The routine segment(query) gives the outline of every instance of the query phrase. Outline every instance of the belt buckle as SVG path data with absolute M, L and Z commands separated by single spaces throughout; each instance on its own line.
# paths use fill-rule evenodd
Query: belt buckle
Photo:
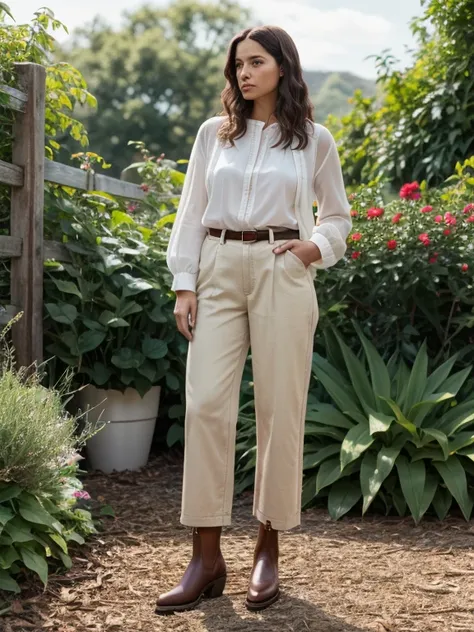
M 253 243 L 257 242 L 258 232 L 257 230 L 250 230 L 246 231 L 242 231 L 242 242 L 249 243 Z M 249 233 L 253 233 L 255 236 L 255 238 L 253 239 L 245 239 L 245 235 L 251 234 Z

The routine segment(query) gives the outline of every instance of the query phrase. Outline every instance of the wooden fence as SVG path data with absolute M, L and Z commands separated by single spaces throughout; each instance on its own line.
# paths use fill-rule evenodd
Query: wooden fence
M 0 160 L 0 184 L 11 185 L 11 197 L 10 236 L 0 236 L 0 257 L 11 257 L 11 303 L 0 316 L 0 323 L 4 324 L 20 311 L 24 314 L 14 326 L 12 332 L 18 366 L 27 366 L 43 359 L 43 263 L 45 259 L 69 260 L 68 251 L 59 243 L 44 240 L 43 229 L 44 185 L 46 181 L 87 191 L 97 190 L 125 198 L 139 200 L 146 195 L 138 185 L 102 175 L 91 175 L 82 170 L 45 159 L 45 67 L 30 63 L 21 63 L 16 66 L 18 82 L 17 89 L 0 85 L 0 92 L 6 95 L 6 106 L 16 112 L 13 133 L 12 164 Z

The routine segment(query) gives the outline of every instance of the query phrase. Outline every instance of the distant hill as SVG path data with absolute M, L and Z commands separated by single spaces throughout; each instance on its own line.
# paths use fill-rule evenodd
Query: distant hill
M 308 85 L 311 99 L 315 107 L 315 118 L 316 122 L 324 124 L 329 114 L 332 114 L 340 116 L 350 111 L 351 107 L 348 100 L 353 94 L 356 89 L 361 89 L 365 97 L 376 95 L 376 84 L 374 80 L 365 79 L 348 72 L 304 71 L 304 79 Z

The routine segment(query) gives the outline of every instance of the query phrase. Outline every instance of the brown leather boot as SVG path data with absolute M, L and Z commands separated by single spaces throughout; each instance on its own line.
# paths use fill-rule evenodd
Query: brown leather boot
M 278 567 L 278 557 L 279 553 L 278 544 L 278 531 L 273 529 L 270 522 L 268 520 L 265 525 L 260 524 L 257 542 L 254 555 L 254 564 L 250 579 L 246 602 L 246 607 L 250 610 L 261 610 L 266 608 L 278 600 L 280 594 L 279 590 Z
M 215 598 L 222 595 L 226 581 L 226 566 L 220 548 L 221 527 L 201 527 L 193 529 L 193 553 L 192 558 L 179 584 L 170 591 L 159 596 L 155 612 L 159 614 L 165 614 L 193 609 L 200 603 L 203 597 Z

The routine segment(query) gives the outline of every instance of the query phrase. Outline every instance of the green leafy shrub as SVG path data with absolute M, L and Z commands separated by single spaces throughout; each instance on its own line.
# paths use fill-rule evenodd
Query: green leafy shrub
M 77 419 L 65 412 L 64 403 L 70 383 L 70 375 L 66 375 L 55 389 L 47 389 L 42 384 L 44 367 L 15 370 L 10 353 L 8 349 L 2 361 L 0 379 L 0 591 L 20 592 L 19 580 L 29 571 L 35 572 L 46 586 L 50 570 L 58 571 L 70 568 L 72 563 L 69 553 L 70 546 L 83 544 L 87 536 L 97 533 L 98 523 L 87 508 L 91 500 L 88 493 L 82 490 L 77 450 L 98 430 L 86 422 L 81 433 L 77 434 Z M 1 335 L 0 341 L 4 343 L 5 330 Z
M 316 282 L 320 312 L 319 332 L 330 324 L 337 326 L 347 343 L 358 345 L 349 319 L 356 318 L 376 346 L 387 357 L 399 349 L 408 361 L 412 363 L 422 340 L 427 339 L 429 357 L 436 364 L 458 351 L 462 351 L 458 362 L 471 362 L 473 358 L 474 293 L 473 288 L 474 262 L 474 157 L 456 168 L 456 172 L 444 188 L 430 189 L 423 182 L 419 188 L 416 183 L 403 185 L 399 197 L 385 204 L 381 188 L 364 186 L 351 195 L 353 228 L 349 236 L 346 256 L 334 270 L 319 272 Z
M 171 278 L 165 262 L 167 238 L 167 232 L 161 227 L 143 225 L 134 218 L 135 205 L 122 206 L 113 197 L 98 192 L 83 194 L 77 193 L 65 199 L 58 188 L 52 187 L 47 197 L 46 230 L 50 238 L 60 238 L 71 257 L 71 263 L 47 262 L 47 277 L 45 281 L 45 306 L 48 317 L 45 326 L 46 351 L 64 364 L 75 369 L 75 379 L 78 384 L 91 383 L 100 388 L 112 388 L 123 391 L 129 385 L 143 394 L 155 384 L 166 384 L 169 389 L 177 391 L 183 379 L 186 343 L 176 330 L 170 286 Z
M 316 499 L 327 497 L 328 509 L 331 516 L 337 520 L 362 500 L 362 513 L 366 512 L 373 503 L 388 514 L 393 508 L 403 517 L 409 511 L 417 523 L 430 508 L 443 520 L 455 499 L 467 521 L 471 514 L 473 504 L 468 486 L 468 476 L 474 473 L 474 401 L 472 394 L 471 366 L 454 373 L 455 355 L 429 373 L 426 345 L 422 345 L 411 370 L 399 354 L 394 354 L 386 364 L 373 345 L 355 324 L 362 347 L 359 357 L 347 346 L 337 332 L 326 332 L 326 358 L 314 353 L 313 372 L 317 387 L 310 393 L 305 426 L 303 506 L 308 506 Z M 253 415 L 241 413 L 237 465 L 237 491 L 241 491 L 253 483 L 255 463 L 255 421 Z

